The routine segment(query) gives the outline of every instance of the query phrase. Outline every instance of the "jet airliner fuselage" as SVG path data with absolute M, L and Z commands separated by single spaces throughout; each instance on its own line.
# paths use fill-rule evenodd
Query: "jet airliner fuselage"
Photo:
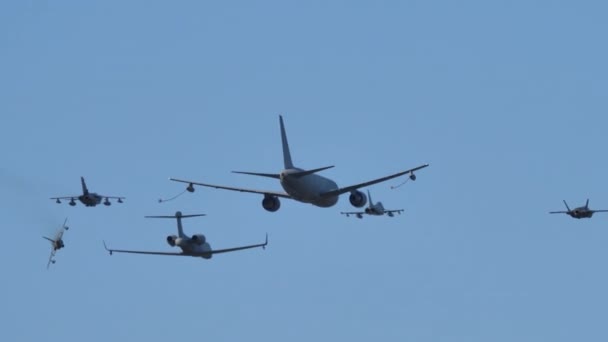
M 306 170 L 304 170 L 295 168 L 283 170 L 280 174 L 280 183 L 282 187 L 292 198 L 301 202 L 312 204 L 319 207 L 330 207 L 336 204 L 339 200 L 339 196 L 332 196 L 322 197 L 321 194 L 339 189 L 337 183 L 330 179 L 316 174 L 297 176 L 297 174 Z

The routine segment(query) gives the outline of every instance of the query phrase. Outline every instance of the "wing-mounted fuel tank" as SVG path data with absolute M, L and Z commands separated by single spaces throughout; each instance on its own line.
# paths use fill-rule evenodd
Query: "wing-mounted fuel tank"
M 364 193 L 360 191 L 356 190 L 352 191 L 349 197 L 349 200 L 351 204 L 355 207 L 360 208 L 366 205 L 367 203 L 367 197 Z

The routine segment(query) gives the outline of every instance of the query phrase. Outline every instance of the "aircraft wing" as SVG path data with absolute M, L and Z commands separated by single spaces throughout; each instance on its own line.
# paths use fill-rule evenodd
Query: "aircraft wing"
M 384 177 L 376 179 L 366 182 L 341 188 L 323 193 L 320 195 L 323 197 L 329 197 L 336 196 L 364 187 L 379 183 L 398 177 L 408 174 L 412 174 L 416 171 L 425 168 L 429 166 L 429 164 L 423 164 L 423 165 L 404 171 L 397 173 Z
M 567 211 L 553 211 L 548 213 L 553 214 L 557 214 L 561 213 L 565 214 L 569 214 L 569 212 Z
M 597 212 L 608 212 L 608 210 L 592 210 L 592 212 L 596 213 Z
M 47 268 L 48 270 L 50 265 L 53 261 L 53 257 L 55 256 L 55 252 L 56 252 L 54 248 L 52 248 L 49 258 L 48 262 L 47 263 Z
M 392 213 L 396 213 L 400 214 L 400 213 L 404 212 L 404 209 L 401 209 L 397 210 L 386 210 L 383 212 L 387 214 Z
M 151 255 L 161 255 L 182 256 L 190 256 L 190 255 L 182 253 L 172 252 L 163 252 L 147 251 L 127 250 L 111 249 L 106 246 L 105 242 L 104 241 L 104 246 L 107 251 L 112 255 L 113 252 L 120 253 L 142 254 Z
M 82 195 L 77 195 L 73 196 L 69 196 L 57 197 L 52 197 L 48 199 L 55 200 L 66 200 L 77 199 Z
M 291 196 L 286 193 L 273 191 L 259 190 L 233 187 L 217 185 L 202 183 L 185 180 L 170 178 L 171 181 L 173 181 L 190 184 L 192 185 L 196 185 L 213 188 L 220 189 L 235 191 L 241 192 L 252 193 L 267 195 L 271 195 L 283 198 L 287 198 L 291 199 Z
M 341 212 L 341 214 L 346 215 L 353 215 L 362 214 L 366 214 L 366 212 L 360 211 L 358 212 Z
M 109 199 L 115 199 L 119 200 L 117 199 L 123 200 L 127 198 L 120 196 L 112 196 L 98 195 L 101 197 Z
M 260 247 L 265 248 L 268 243 L 268 237 L 266 234 L 266 239 L 264 243 L 251 245 L 238 247 L 223 249 L 219 249 L 210 251 L 209 253 L 204 253 L 207 254 L 217 254 L 242 250 L 247 249 L 256 248 Z

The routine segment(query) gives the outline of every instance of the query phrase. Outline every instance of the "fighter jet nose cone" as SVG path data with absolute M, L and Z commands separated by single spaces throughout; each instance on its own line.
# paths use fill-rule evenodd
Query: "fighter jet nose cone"
M 181 211 L 177 211 L 175 215 L 177 216 L 175 217 L 181 217 L 182 216 L 182 212 Z

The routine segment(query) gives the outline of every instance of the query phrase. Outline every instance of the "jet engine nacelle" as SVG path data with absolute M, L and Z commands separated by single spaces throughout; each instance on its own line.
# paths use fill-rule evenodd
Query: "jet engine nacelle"
M 276 212 L 280 207 L 280 201 L 278 197 L 274 196 L 265 196 L 262 202 L 262 205 L 264 209 L 270 212 Z
M 111 203 L 107 197 L 103 203 L 105 206 L 110 206 L 111 204 Z
M 416 175 L 413 173 L 411 173 L 409 177 L 412 181 L 415 181 L 416 179 Z
M 75 206 L 76 204 L 77 203 L 73 200 L 75 199 L 71 199 L 69 203 L 70 206 Z
M 177 236 L 173 235 L 170 235 L 169 237 L 168 235 L 166 239 L 168 244 L 172 247 L 173 247 L 177 244 L 176 243 Z
M 355 207 L 360 208 L 366 205 L 367 201 L 367 197 L 363 192 L 357 191 L 356 190 L 350 193 L 349 199 L 350 203 Z
M 201 245 L 205 243 L 206 241 L 206 239 L 204 235 L 200 234 L 196 234 L 192 236 L 191 239 L 192 242 L 198 245 Z

